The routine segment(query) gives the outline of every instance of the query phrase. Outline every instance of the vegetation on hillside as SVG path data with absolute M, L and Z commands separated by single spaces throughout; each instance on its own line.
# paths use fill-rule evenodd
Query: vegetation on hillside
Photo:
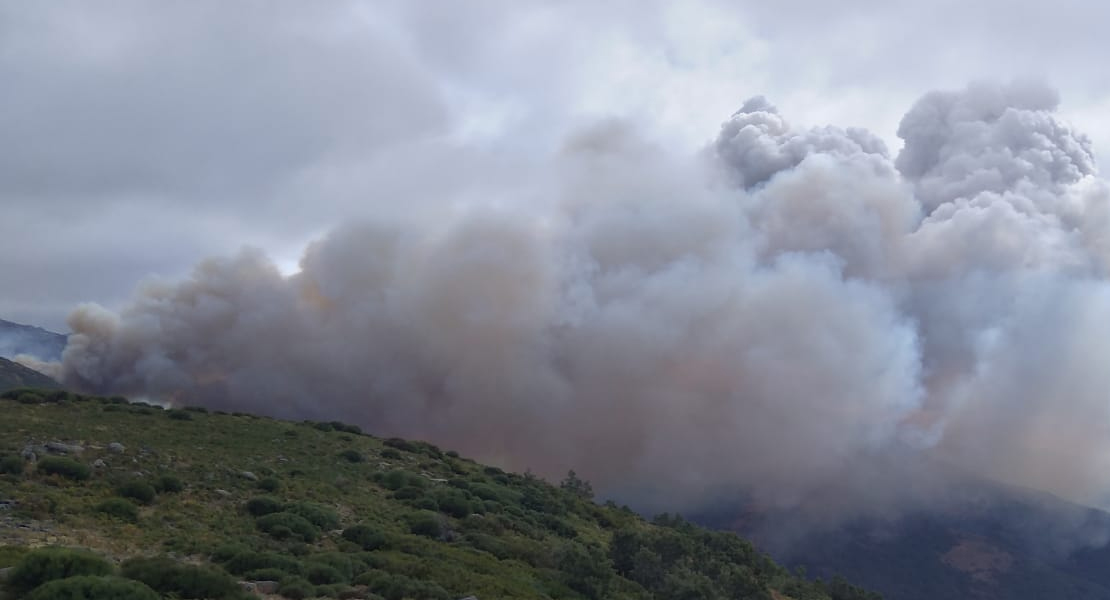
M 479 598 L 653 599 L 872 600 L 878 597 L 841 581 L 809 581 L 791 574 L 735 534 L 709 531 L 670 514 L 647 521 L 626 508 L 593 502 L 591 486 L 571 472 L 561 485 L 483 465 L 423 442 L 372 437 L 344 423 L 286 422 L 242 414 L 211 413 L 203 409 L 167 410 L 118 398 L 87 397 L 65 392 L 18 390 L 0 394 L 0 568 L 11 567 L 6 586 L 12 597 L 69 598 L 221 598 L 253 597 L 244 587 L 292 598 L 450 599 L 473 595 Z M 239 581 L 268 582 L 245 587 Z

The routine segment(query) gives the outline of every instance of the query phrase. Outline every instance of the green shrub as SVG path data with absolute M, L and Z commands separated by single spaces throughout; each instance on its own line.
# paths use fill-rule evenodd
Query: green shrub
M 340 598 L 342 593 L 348 590 L 347 585 L 341 584 L 324 584 L 320 585 L 316 585 L 314 591 L 314 596 L 317 598 Z M 363 596 L 356 596 L 361 599 Z
M 224 563 L 229 561 L 236 556 L 242 553 L 249 553 L 250 549 L 242 543 L 226 543 L 218 546 L 210 552 L 209 557 L 213 562 Z
M 410 532 L 414 534 L 436 539 L 440 538 L 443 534 L 443 527 L 441 521 L 441 517 L 435 513 L 428 511 L 422 511 L 408 516 L 407 520 L 409 525 Z
M 291 577 L 281 582 L 277 590 L 280 595 L 291 600 L 302 600 L 314 596 L 315 592 L 315 587 L 308 581 L 302 578 L 296 577 Z
M 428 482 L 425 478 L 403 470 L 392 470 L 381 475 L 380 482 L 387 489 L 395 491 L 407 486 L 422 488 L 427 488 Z
M 385 448 L 380 453 L 380 457 L 393 460 L 398 460 L 402 458 L 401 453 L 394 449 L 390 448 Z
M 406 486 L 397 490 L 392 494 L 392 498 L 403 501 L 408 500 L 413 500 L 424 497 L 425 493 L 422 488 L 410 486 Z
M 279 490 L 281 486 L 280 482 L 278 479 L 271 477 L 267 477 L 257 481 L 256 487 L 264 491 L 273 493 Z
M 139 514 L 138 507 L 134 504 L 126 499 L 125 498 L 110 498 L 96 505 L 94 510 L 99 513 L 127 522 L 137 522 Z
M 7 455 L 0 459 L 0 474 L 5 475 L 22 475 L 24 471 L 24 461 L 20 456 L 14 455 Z
M 342 422 L 336 421 L 331 421 L 329 424 L 337 431 L 348 433 L 357 434 L 362 434 L 362 430 L 359 426 L 346 424 Z
M 385 547 L 387 539 L 384 533 L 376 529 L 364 524 L 359 524 L 345 529 L 342 534 L 342 538 L 359 545 L 364 550 L 375 550 Z
M 159 476 L 154 480 L 153 485 L 154 489 L 159 493 L 177 493 L 184 490 L 184 484 L 181 479 L 173 475 L 168 474 L 164 474 Z
M 313 424 L 313 427 L 320 431 L 329 432 L 334 431 L 334 427 L 331 423 L 323 422 L 318 422 Z
M 140 581 L 161 594 L 183 599 L 218 599 L 235 597 L 239 590 L 237 582 L 225 573 L 214 568 L 183 564 L 168 558 L 136 558 L 124 562 L 121 568 L 121 575 L 133 580 Z
M 453 458 L 460 458 L 460 456 L 458 452 L 453 450 L 450 450 L 445 452 L 446 456 Z
M 270 514 L 280 512 L 284 509 L 284 503 L 275 498 L 267 496 L 260 496 L 249 499 L 245 505 L 247 512 L 256 517 Z
M 355 450 L 351 449 L 343 450 L 339 455 L 340 457 L 352 463 L 359 463 L 364 461 L 363 455 L 359 452 Z
M 205 414 L 209 412 L 207 408 L 200 406 L 187 406 L 182 409 L 185 411 Z
M 441 489 L 435 491 L 432 496 L 436 501 L 439 507 L 439 510 L 451 516 L 459 518 L 465 517 L 481 509 L 471 502 L 469 495 L 467 493 L 457 489 Z
M 419 448 L 414 444 L 403 439 L 397 438 L 390 438 L 383 441 L 383 444 L 388 447 L 407 452 L 418 452 Z
M 434 582 L 422 581 L 400 574 L 383 573 L 379 576 L 375 577 L 367 584 L 370 591 L 380 595 L 387 600 L 401 600 L 405 598 L 420 598 L 426 600 L 447 600 L 449 596 L 446 590 Z
M 335 529 L 339 527 L 340 522 L 338 513 L 330 508 L 316 504 L 305 502 L 297 502 L 289 505 L 285 507 L 285 511 L 301 516 L 320 529 L 327 530 Z
M 258 552 L 246 550 L 234 554 L 231 558 L 220 561 L 227 570 L 234 574 L 240 574 L 261 569 L 276 569 L 291 575 L 299 575 L 304 571 L 300 562 L 281 554 L 270 552 Z
M 166 412 L 168 418 L 175 420 L 193 420 L 193 416 L 189 412 L 182 410 L 176 409 L 172 409 Z
M 319 552 L 309 556 L 304 560 L 305 572 L 305 577 L 317 585 L 332 583 L 349 582 L 357 572 L 364 570 L 363 564 L 346 554 L 338 552 Z M 315 567 L 326 567 L 325 571 L 316 570 L 314 575 Z
M 18 401 L 19 397 L 24 394 L 33 394 L 38 395 L 39 391 L 31 388 L 17 388 L 15 389 L 11 389 L 0 393 L 0 399 L 10 400 L 14 400 Z
M 23 392 L 16 399 L 19 404 L 39 404 L 43 402 L 43 397 L 37 393 L 29 392 Z
M 249 571 L 240 575 L 244 580 L 251 581 L 281 581 L 291 576 L 290 574 L 275 568 L 263 568 Z
M 153 502 L 156 494 L 154 487 L 142 480 L 133 479 L 125 482 L 117 488 L 116 492 L 120 497 L 131 499 L 142 504 L 149 504 Z
M 0 568 L 4 568 L 12 566 L 18 563 L 21 558 L 30 550 L 22 546 L 14 546 L 0 545 Z
M 46 475 L 56 475 L 77 481 L 83 481 L 88 479 L 91 474 L 90 467 L 72 459 L 61 457 L 45 457 L 38 462 L 36 468 L 36 472 Z
M 262 531 L 277 539 L 284 539 L 295 537 L 305 542 L 312 543 L 318 538 L 319 531 L 314 524 L 300 515 L 290 512 L 278 512 L 265 515 L 256 519 L 256 526 Z
M 35 588 L 47 582 L 78 576 L 100 576 L 112 573 L 112 566 L 108 561 L 90 552 L 55 547 L 33 550 L 22 557 L 10 573 L 7 584 L 17 595 Z
M 315 563 L 306 565 L 305 572 L 305 576 L 307 580 L 315 585 L 341 583 L 345 580 L 340 571 L 329 565 Z
M 37 588 L 25 598 L 28 600 L 160 600 L 159 594 L 143 583 L 118 577 L 77 576 L 49 582 Z

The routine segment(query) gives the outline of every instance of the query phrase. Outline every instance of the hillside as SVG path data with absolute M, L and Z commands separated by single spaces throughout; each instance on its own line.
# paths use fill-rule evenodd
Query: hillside
M 1047 494 L 979 481 L 966 484 L 958 497 L 929 512 L 907 515 L 895 521 L 858 521 L 844 528 L 802 538 L 775 556 L 789 566 L 805 568 L 808 573 L 818 576 L 840 573 L 854 582 L 882 593 L 889 600 L 932 600 L 938 598 L 974 598 L 984 600 L 1038 600 L 1046 598 L 1067 598 L 1071 600 L 1110 600 L 1110 549 L 1104 545 L 1110 533 L 1110 513 L 1072 504 Z M 711 527 L 728 528 L 728 520 L 724 513 L 714 516 L 696 516 L 694 520 Z
M 20 354 L 28 354 L 46 361 L 59 361 L 66 344 L 67 336 L 37 327 L 16 323 L 0 319 L 0 357 L 6 357 L 11 358 Z
M 90 597 L 92 586 L 118 586 L 119 597 L 158 598 L 146 587 L 157 588 L 161 596 L 250 598 L 235 580 L 265 582 L 244 586 L 289 597 L 368 598 L 528 598 L 846 600 L 878 598 L 838 580 L 828 585 L 796 578 L 734 534 L 707 530 L 666 514 L 649 523 L 626 508 L 592 503 L 589 484 L 571 475 L 558 488 L 527 474 L 506 473 L 421 442 L 375 438 L 342 423 L 286 422 L 242 414 L 217 414 L 198 409 L 171 410 L 114 399 L 85 397 L 62 392 L 13 392 L 3 394 L 0 444 L 0 568 L 16 565 L 8 574 L 9 594 L 31 593 L 32 598 Z M 42 586 L 43 573 L 73 574 L 90 570 L 100 578 L 74 578 Z M 83 556 L 31 549 L 42 546 L 87 547 L 98 556 Z M 62 595 L 61 586 L 82 587 L 86 596 Z M 135 557 L 165 554 L 153 563 Z
M 18 388 L 31 387 L 51 389 L 60 388 L 59 384 L 49 377 L 32 369 L 0 357 L 0 392 Z

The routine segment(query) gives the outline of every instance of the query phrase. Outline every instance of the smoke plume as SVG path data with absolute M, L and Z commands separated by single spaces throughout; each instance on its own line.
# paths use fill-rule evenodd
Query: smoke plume
M 426 220 L 389 220 L 343 225 L 305 249 L 299 272 L 286 276 L 258 250 L 207 260 L 186 281 L 146 284 L 119 313 L 88 304 L 73 311 L 63 363 L 65 382 L 78 388 L 289 417 L 349 421 L 379 434 L 422 438 L 504 466 L 557 476 L 572 467 L 612 494 L 654 493 L 661 504 L 681 507 L 740 489 L 759 506 L 843 514 L 890 510 L 924 500 L 944 483 L 948 469 L 1050 492 L 1096 506 L 1110 506 L 1110 370 L 1106 363 L 1110 326 L 1110 188 L 1096 174 L 1089 141 L 1056 118 L 1057 94 L 1039 84 L 975 84 L 962 91 L 928 93 L 911 108 L 898 129 L 905 147 L 893 158 L 880 138 L 858 129 L 792 127 L 764 98 L 752 99 L 723 124 L 717 138 L 698 157 L 676 156 L 616 122 L 575 134 L 551 162 L 532 209 L 478 208 Z

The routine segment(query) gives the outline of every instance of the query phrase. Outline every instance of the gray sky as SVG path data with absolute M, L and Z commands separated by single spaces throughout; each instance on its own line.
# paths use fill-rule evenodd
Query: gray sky
M 177 278 L 206 256 L 226 254 L 246 245 L 263 248 L 292 270 L 306 242 L 355 217 L 450 211 L 477 202 L 528 207 L 527 185 L 569 134 L 599 119 L 618 117 L 632 121 L 660 143 L 695 151 L 714 138 L 722 122 L 750 96 L 763 93 L 799 126 L 833 124 L 869 127 L 897 152 L 896 124 L 915 99 L 933 88 L 959 88 L 975 79 L 1042 78 L 1061 92 L 1060 115 L 1093 139 L 1096 158 L 1110 150 L 1110 71 L 1102 64 L 1110 49 L 1103 25 L 1110 21 L 1110 4 L 1091 0 L 1050 3 L 855 1 L 522 2 L 512 1 L 428 2 L 32 2 L 0 0 L 0 281 L 0 317 L 64 330 L 66 314 L 82 300 L 118 307 L 140 281 L 153 276 Z

